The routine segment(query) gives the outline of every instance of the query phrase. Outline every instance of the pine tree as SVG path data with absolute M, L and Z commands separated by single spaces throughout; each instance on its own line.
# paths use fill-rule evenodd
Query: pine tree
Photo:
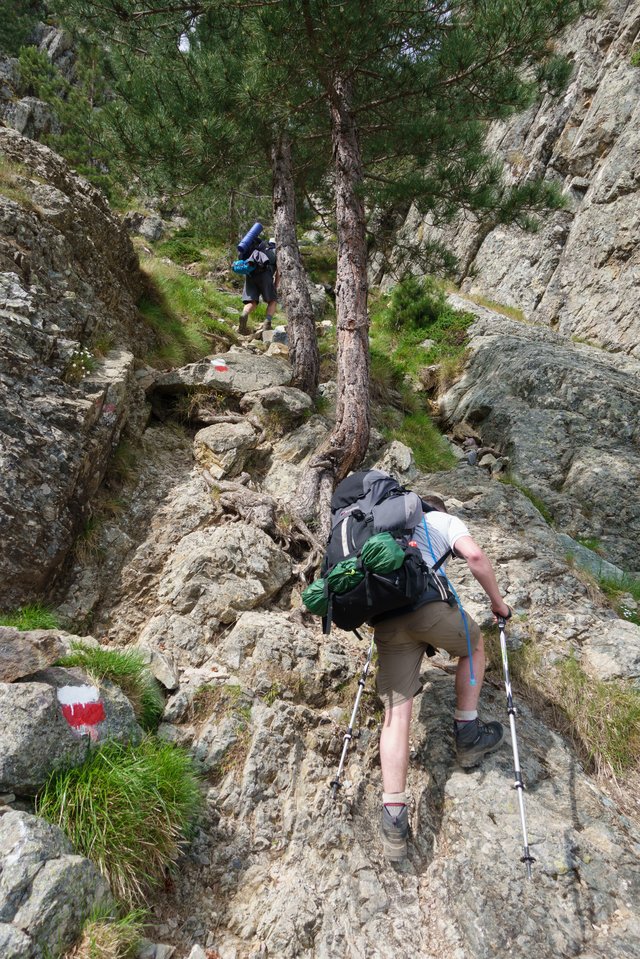
M 211 3 L 195 14 L 192 5 L 176 4 L 157 17 L 144 5 L 71 0 L 63 6 L 68 17 L 70 11 L 98 38 L 110 46 L 111 84 L 117 98 L 106 113 L 127 159 L 146 183 L 161 190 L 184 191 L 198 187 L 227 194 L 234 207 L 236 199 L 262 198 L 269 188 L 271 194 L 281 290 L 289 320 L 290 353 L 296 384 L 313 395 L 318 383 L 319 359 L 311 299 L 296 236 L 296 189 L 291 136 L 276 107 L 279 101 L 273 78 L 264 74 L 263 44 L 269 44 L 268 27 L 246 31 L 235 4 Z M 308 183 L 318 163 L 299 164 Z
M 105 20 L 118 44 L 133 26 L 140 39 L 138 56 L 147 59 L 154 36 L 170 21 L 172 47 L 166 47 L 167 69 L 173 69 L 180 36 L 207 34 L 207 49 L 216 49 L 226 66 L 207 77 L 221 102 L 234 101 L 235 132 L 229 138 L 229 157 L 240 142 L 246 155 L 251 143 L 291 143 L 297 156 L 295 167 L 300 171 L 315 148 L 322 159 L 331 151 L 338 240 L 337 273 L 338 396 L 336 425 L 329 439 L 312 462 L 298 499 L 302 512 L 326 514 L 327 496 L 335 482 L 360 463 L 369 442 L 369 383 L 366 208 L 413 204 L 439 222 L 464 209 L 525 225 L 537 210 L 558 204 L 557 194 L 544 182 L 509 190 L 503 184 L 500 166 L 484 149 L 486 123 L 528 106 L 539 93 L 566 77 L 566 66 L 554 55 L 553 42 L 558 32 L 591 5 L 591 0 L 386 0 L 257 0 L 240 5 L 230 0 L 173 0 L 156 8 L 147 0 L 73 0 L 93 21 Z M 207 162 L 207 136 L 190 138 L 186 162 Z M 250 127 L 249 107 L 271 127 L 264 139 Z M 229 114 L 214 112 L 217 137 L 229 136 Z M 260 70 L 267 74 L 273 96 L 270 103 L 261 92 Z M 165 91 L 157 72 L 150 86 L 150 99 Z M 190 117 L 190 130 L 198 134 L 207 117 Z M 162 137 L 172 138 L 168 112 Z M 192 83 L 199 88 L 202 78 L 192 75 Z
M 366 199 L 382 205 L 409 200 L 436 219 L 449 218 L 461 209 L 491 212 L 505 222 L 529 222 L 532 211 L 559 204 L 556 192 L 543 182 L 508 191 L 502 182 L 500 166 L 483 149 L 486 123 L 522 108 L 563 73 L 551 44 L 560 29 L 586 9 L 580 0 L 476 0 L 372 0 L 337 3 L 332 0 L 301 0 L 272 7 L 279 56 L 291 65 L 290 85 L 315 103 L 321 97 L 327 106 L 333 155 L 338 243 L 337 281 L 338 371 L 337 423 L 329 439 L 311 463 L 297 498 L 303 513 L 312 514 L 318 507 L 326 524 L 326 497 L 333 484 L 361 462 L 369 441 L 369 371 L 367 289 Z

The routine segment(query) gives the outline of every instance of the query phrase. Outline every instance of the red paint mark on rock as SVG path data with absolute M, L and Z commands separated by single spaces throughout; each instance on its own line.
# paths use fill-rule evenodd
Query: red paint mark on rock
M 216 372 L 229 372 L 229 368 L 222 359 L 215 358 L 211 362 Z
M 94 686 L 82 685 L 84 686 L 69 686 L 61 687 L 57 692 L 57 698 L 61 705 L 63 715 L 71 728 L 82 734 L 88 734 L 95 742 L 98 738 L 98 725 L 106 719 L 104 704 L 100 701 L 98 688 Z
M 117 411 L 117 407 L 115 404 L 111 403 L 109 404 L 105 404 L 103 407 L 103 413 L 113 413 Z

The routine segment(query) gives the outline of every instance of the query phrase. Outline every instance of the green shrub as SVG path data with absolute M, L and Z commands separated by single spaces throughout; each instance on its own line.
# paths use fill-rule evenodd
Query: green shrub
M 159 724 L 164 708 L 164 699 L 160 686 L 153 676 L 141 653 L 132 649 L 122 650 L 88 646 L 80 642 L 73 642 L 71 653 L 59 660 L 58 665 L 70 667 L 82 667 L 98 686 L 103 680 L 108 680 L 119 686 L 131 703 L 140 724 L 147 731 L 154 731 Z
M 393 331 L 397 332 L 404 329 L 425 329 L 437 320 L 448 309 L 444 290 L 431 278 L 427 277 L 421 280 L 411 276 L 398 283 L 393 289 L 385 318 L 386 325 Z
M 509 671 L 514 684 L 514 695 L 523 697 L 551 725 L 569 738 L 592 771 L 607 780 L 636 770 L 640 759 L 640 691 L 629 682 L 621 680 L 602 681 L 587 674 L 573 654 L 556 665 L 543 664 L 541 651 L 535 643 L 527 642 L 518 649 L 509 652 Z M 501 656 L 497 630 L 493 629 L 484 635 L 489 669 L 501 667 Z
M 192 240 L 174 237 L 158 245 L 156 249 L 158 254 L 161 256 L 167 257 L 180 264 L 185 264 L 202 261 L 203 257 L 200 247 Z
M 632 66 L 640 67 L 640 49 L 632 53 L 630 60 Z
M 141 902 L 148 891 L 163 880 L 165 872 L 177 858 L 192 828 L 202 804 L 202 796 L 192 760 L 186 751 L 148 737 L 140 745 L 128 746 L 114 742 L 105 745 L 91 754 L 84 764 L 70 771 L 51 774 L 37 800 L 37 814 L 63 829 L 77 852 L 93 860 L 110 883 L 113 893 L 127 903 Z
M 434 472 L 453 468 L 457 461 L 455 456 L 438 430 L 425 411 L 419 411 L 405 416 L 400 428 L 393 431 L 386 431 L 389 439 L 396 438 L 413 450 L 415 462 L 418 468 L 430 472 Z
M 22 631 L 41 629 L 60 629 L 60 622 L 54 613 L 46 607 L 38 604 L 24 605 L 15 611 L 0 614 L 0 626 L 12 627 Z

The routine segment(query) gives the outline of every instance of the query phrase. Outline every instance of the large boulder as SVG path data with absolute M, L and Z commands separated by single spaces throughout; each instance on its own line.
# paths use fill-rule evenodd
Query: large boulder
M 163 394 L 183 394 L 195 388 L 208 388 L 233 396 L 240 396 L 276 386 L 285 386 L 290 383 L 293 375 L 291 367 L 281 360 L 248 352 L 232 351 L 226 353 L 218 354 L 212 359 L 206 359 L 190 365 L 158 375 L 149 390 Z
M 3 441 L 0 456 L 0 536 L 4 545 L 0 559 L 0 608 L 13 607 L 42 596 L 69 550 L 87 514 L 87 504 L 102 480 L 111 451 L 118 442 L 133 404 L 141 405 L 142 394 L 134 376 L 134 359 L 152 340 L 152 333 L 142 325 L 135 305 L 143 289 L 136 253 L 100 192 L 71 172 L 58 154 L 8 128 L 0 126 L 0 153 L 8 188 L 0 197 L 0 432 Z M 107 341 L 114 345 L 107 357 L 102 356 Z
M 131 705 L 119 688 L 105 681 L 99 689 L 79 670 L 53 667 L 34 674 L 26 680 L 10 683 L 0 683 L 0 791 L 24 795 L 34 794 L 40 789 L 51 772 L 58 768 L 81 765 L 91 747 L 109 739 L 124 741 L 137 740 L 142 736 Z
M 238 522 L 196 531 L 185 536 L 168 558 L 157 587 L 157 595 L 163 610 L 152 617 L 141 632 L 139 642 L 154 647 L 161 645 L 195 648 L 208 638 L 223 623 L 233 623 L 243 611 L 254 608 L 269 601 L 287 584 L 291 576 L 291 559 L 264 531 L 245 523 Z
M 198 431 L 194 439 L 194 455 L 199 464 L 206 468 L 215 479 L 236 475 L 242 471 L 248 455 L 256 447 L 258 437 L 253 427 L 246 421 L 235 423 L 218 423 Z
M 545 504 L 559 527 L 575 538 L 598 538 L 608 559 L 629 571 L 639 570 L 640 506 L 637 495 L 637 478 L 640 474 L 640 453 L 639 449 L 640 397 L 637 386 L 640 363 L 632 358 L 613 356 L 583 344 L 576 344 L 542 327 L 527 326 L 480 307 L 472 307 L 479 320 L 471 327 L 470 360 L 464 375 L 441 400 L 441 416 L 448 427 L 466 419 L 481 433 L 484 443 L 507 455 L 517 480 Z M 455 306 L 460 298 L 452 297 Z
M 325 701 L 327 691 L 339 678 L 345 679 L 348 671 L 346 658 L 338 640 L 334 637 L 322 641 L 319 627 L 307 628 L 293 621 L 284 613 L 253 610 L 242 614 L 231 631 L 216 646 L 215 661 L 226 666 L 259 694 L 271 694 L 286 698 L 299 698 L 310 704 L 319 705 Z
M 54 663 L 62 654 L 65 647 L 58 633 L 53 630 L 41 630 L 21 631 L 12 628 L 0 627 L 0 683 L 9 683 L 21 677 L 29 675 Z
M 84 921 L 96 910 L 113 907 L 107 882 L 88 859 L 74 854 L 71 844 L 59 828 L 25 812 L 11 811 L 0 818 L 0 955 L 5 959 L 40 959 L 66 953 L 79 938 Z

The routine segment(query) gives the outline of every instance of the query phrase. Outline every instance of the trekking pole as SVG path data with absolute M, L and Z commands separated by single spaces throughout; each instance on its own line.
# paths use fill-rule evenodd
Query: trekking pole
M 343 768 L 350 742 L 353 737 L 353 730 L 361 696 L 365 686 L 368 673 L 372 659 L 374 643 L 373 633 L 367 658 L 358 681 L 358 689 L 348 728 L 344 736 L 344 740 L 342 752 L 338 769 L 335 778 L 331 781 L 330 785 L 332 789 L 332 797 L 335 801 L 339 789 L 342 785 L 341 776 Z M 353 631 L 360 641 L 363 637 L 354 629 Z
M 516 708 L 514 708 L 508 662 L 505 630 L 506 626 L 506 619 L 498 615 L 497 620 L 500 633 L 500 641 L 507 699 L 507 709 L 509 718 L 514 760 L 514 772 L 515 780 L 513 788 L 517 790 L 524 844 L 523 845 L 523 855 L 520 860 L 525 863 L 528 879 L 532 878 L 531 864 L 536 861 L 530 854 L 528 842 L 523 793 L 525 788 L 520 767 L 515 724 Z

